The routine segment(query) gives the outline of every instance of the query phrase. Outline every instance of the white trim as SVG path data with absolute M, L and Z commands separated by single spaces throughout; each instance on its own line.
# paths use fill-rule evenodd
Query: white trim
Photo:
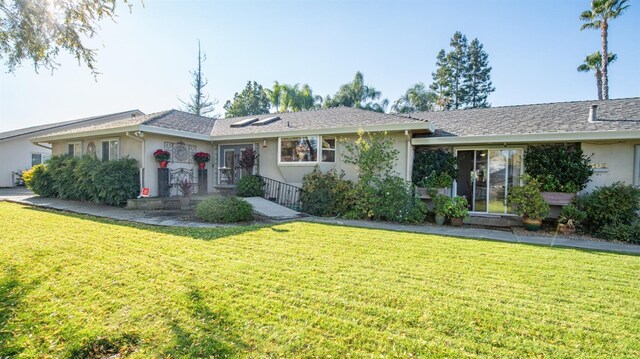
M 34 143 L 41 142 L 49 142 L 61 140 L 72 139 L 77 139 L 101 137 L 109 135 L 117 134 L 127 132 L 133 132 L 138 131 L 138 126 L 127 126 L 129 127 L 114 128 L 98 130 L 79 132 L 48 136 L 47 135 L 43 136 L 29 138 L 30 141 Z
M 66 142 L 66 153 L 68 156 L 69 152 L 69 146 L 72 145 L 74 146 L 73 155 L 73 157 L 81 157 L 83 153 L 83 145 L 82 141 L 74 141 L 70 142 Z M 77 153 L 76 150 L 76 145 L 79 149 L 79 151 Z
M 636 186 L 640 186 L 640 145 L 635 144 L 637 145 L 634 146 L 635 152 L 634 163 L 633 172 L 634 170 L 633 181 L 633 185 Z
M 109 161 L 120 159 L 121 146 L 121 142 L 118 136 L 114 138 L 106 138 L 98 139 L 100 142 L 100 161 L 103 161 L 103 145 L 102 147 L 103 142 L 105 142 L 118 141 L 117 158 L 114 159 L 111 154 L 111 151 L 109 151 Z M 110 145 L 109 143 L 109 147 L 110 149 Z
M 219 182 L 221 181 L 221 177 L 220 173 L 221 163 L 219 163 L 221 153 L 224 161 L 224 153 L 221 152 L 221 147 L 224 146 L 238 146 L 251 145 L 254 151 L 256 151 L 256 143 L 236 142 L 234 143 L 218 143 L 217 148 L 214 164 L 214 168 L 217 174 L 217 185 L 223 185 Z M 258 160 L 258 163 L 254 166 L 253 171 L 254 176 L 257 171 L 257 167 L 259 166 L 260 160 Z
M 38 152 L 30 152 L 31 161 L 31 165 L 30 168 L 36 165 L 33 164 L 33 155 L 39 155 L 40 157 L 40 163 L 38 164 L 44 164 L 45 160 L 45 158 L 46 154 Z
M 319 136 L 319 147 L 317 159 L 318 159 L 318 163 L 336 163 L 338 154 L 337 155 L 338 139 L 336 136 Z M 324 161 L 323 158 L 323 152 L 325 151 L 333 151 L 334 155 L 334 160 L 332 161 Z M 330 139 L 334 140 L 334 148 L 324 148 L 323 146 L 324 138 Z
M 319 135 L 303 135 L 299 136 L 288 136 L 278 137 L 277 142 L 278 146 L 277 161 L 278 166 L 314 166 L 322 162 L 320 161 L 321 153 L 318 153 L 322 145 L 320 141 L 322 137 Z M 311 137 L 309 138 L 315 137 L 316 141 L 316 161 L 301 161 L 281 162 L 281 142 L 283 138 L 296 138 L 296 137 L 300 138 L 301 137 Z M 325 162 L 328 163 L 336 163 L 334 162 Z
M 555 141 L 576 142 L 588 140 L 627 140 L 640 139 L 640 131 L 636 130 L 630 131 L 603 131 L 560 133 L 534 134 L 496 135 L 484 136 L 458 136 L 430 137 L 412 138 L 412 145 L 436 145 L 449 144 L 454 145 L 494 143 L 495 144 L 510 144 L 540 142 L 550 142 Z

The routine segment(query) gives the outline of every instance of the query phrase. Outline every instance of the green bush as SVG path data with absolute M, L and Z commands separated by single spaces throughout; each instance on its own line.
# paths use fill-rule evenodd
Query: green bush
M 507 198 L 507 202 L 513 209 L 515 213 L 524 218 L 537 219 L 543 219 L 549 214 L 550 210 L 549 206 L 540 192 L 540 184 L 535 178 L 525 175 L 523 179 L 525 183 L 524 185 L 511 188 Z
M 136 159 L 123 158 L 117 160 L 102 162 L 100 166 L 96 167 L 96 171 L 94 177 L 95 188 L 97 189 L 97 202 L 115 206 L 121 206 L 126 204 L 127 200 L 136 197 L 140 189 L 139 182 L 139 172 Z
M 617 182 L 609 186 L 599 187 L 591 193 L 582 196 L 577 199 L 577 203 L 579 208 L 586 212 L 586 219 L 584 223 L 589 230 L 593 233 L 598 233 L 603 227 L 607 226 L 628 225 L 637 221 L 638 217 L 637 213 L 640 209 L 640 189 L 634 187 L 620 182 Z
M 339 174 L 333 169 L 323 174 L 317 165 L 313 171 L 304 176 L 301 197 L 302 207 L 302 211 L 306 213 L 318 216 L 332 216 L 344 214 L 350 210 L 353 206 L 353 202 L 352 198 L 353 192 L 353 182 L 344 179 L 344 173 Z
M 136 160 L 127 158 L 105 162 L 101 162 L 90 156 L 79 158 L 66 155 L 54 156 L 44 165 L 39 165 L 27 172 L 28 186 L 37 194 L 44 197 L 56 197 L 69 200 L 88 201 L 104 204 L 120 206 L 126 204 L 126 200 L 137 197 L 139 189 L 139 174 Z
M 578 228 L 587 217 L 587 213 L 576 206 L 572 204 L 570 204 L 563 207 L 559 215 L 558 220 L 559 223 L 568 225 L 571 228 Z
M 455 196 L 457 197 L 450 198 L 449 202 L 446 207 L 445 213 L 448 217 L 453 218 L 465 218 L 468 214 L 468 202 L 466 198 L 459 196 Z
M 241 178 L 236 185 L 236 194 L 241 197 L 262 197 L 264 193 L 264 183 L 260 177 L 253 175 L 248 175 Z
M 590 162 L 590 158 L 583 154 L 582 150 L 578 144 L 546 144 L 548 145 L 529 146 L 525 152 L 524 159 L 524 167 L 529 175 L 539 181 L 541 186 L 541 191 L 556 192 L 577 192 L 585 188 L 593 172 Z
M 636 222 L 633 224 L 612 224 L 603 226 L 596 234 L 596 236 L 607 240 L 619 241 L 623 242 L 634 243 L 640 243 L 640 223 Z
M 419 186 L 430 188 L 446 188 L 451 186 L 458 173 L 457 160 L 453 154 L 443 149 L 432 149 L 428 148 L 415 151 L 412 176 L 412 182 Z
M 221 223 L 230 223 L 247 221 L 251 219 L 253 210 L 252 205 L 245 201 L 236 197 L 215 197 L 206 199 L 199 203 L 195 211 L 196 217 L 206 222 Z
M 43 197 L 56 197 L 57 193 L 55 189 L 54 182 L 46 166 L 42 164 L 40 164 L 33 167 L 29 171 L 24 172 L 23 176 L 26 186 L 36 194 Z
M 370 199 L 368 214 L 371 219 L 386 221 L 416 223 L 423 222 L 428 211 L 426 206 L 415 193 L 415 187 L 407 183 L 404 179 L 395 176 L 391 176 L 380 180 L 374 180 L 373 195 Z

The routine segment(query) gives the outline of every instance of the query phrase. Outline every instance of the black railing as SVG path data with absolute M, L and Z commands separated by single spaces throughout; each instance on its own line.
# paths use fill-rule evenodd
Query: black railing
M 302 189 L 298 187 L 272 179 L 260 176 L 257 176 L 262 180 L 264 192 L 263 197 L 268 200 L 297 211 L 301 211 L 301 199 Z

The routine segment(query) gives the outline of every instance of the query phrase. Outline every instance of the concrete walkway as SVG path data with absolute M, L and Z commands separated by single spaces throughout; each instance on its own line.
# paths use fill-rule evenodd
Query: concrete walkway
M 449 236 L 476 239 L 485 239 L 505 242 L 576 248 L 583 249 L 634 254 L 640 255 L 640 245 L 580 240 L 563 237 L 528 236 L 519 236 L 508 230 L 497 230 L 473 228 L 429 225 L 404 225 L 392 223 L 337 219 L 317 217 L 305 217 L 294 219 L 301 221 L 367 228 Z M 232 227 L 237 225 L 210 224 L 183 219 L 179 216 L 185 212 L 175 211 L 170 212 L 156 211 L 128 210 L 121 208 L 57 199 L 36 197 L 27 189 L 6 189 L 0 188 L 0 201 L 5 200 L 30 205 L 113 219 L 153 225 L 187 227 L 213 228 L 220 227 Z
M 264 217 L 271 219 L 280 220 L 289 219 L 293 219 L 301 217 L 301 213 L 298 212 L 278 204 L 268 200 L 261 197 L 250 197 L 246 198 L 243 198 L 244 200 L 252 205 L 255 212 Z

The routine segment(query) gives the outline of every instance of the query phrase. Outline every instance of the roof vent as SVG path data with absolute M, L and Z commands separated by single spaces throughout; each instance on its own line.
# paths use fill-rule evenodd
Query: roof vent
M 596 105 L 591 105 L 591 107 L 589 113 L 588 122 L 591 123 L 597 121 L 597 111 L 596 111 L 598 106 Z
M 230 125 L 230 127 L 234 128 L 237 127 L 243 127 L 253 123 L 259 120 L 258 118 L 249 118 L 237 122 Z
M 252 123 L 252 126 L 261 126 L 269 124 L 280 120 L 280 117 L 276 116 L 275 117 L 271 117 L 263 119 L 259 121 Z

